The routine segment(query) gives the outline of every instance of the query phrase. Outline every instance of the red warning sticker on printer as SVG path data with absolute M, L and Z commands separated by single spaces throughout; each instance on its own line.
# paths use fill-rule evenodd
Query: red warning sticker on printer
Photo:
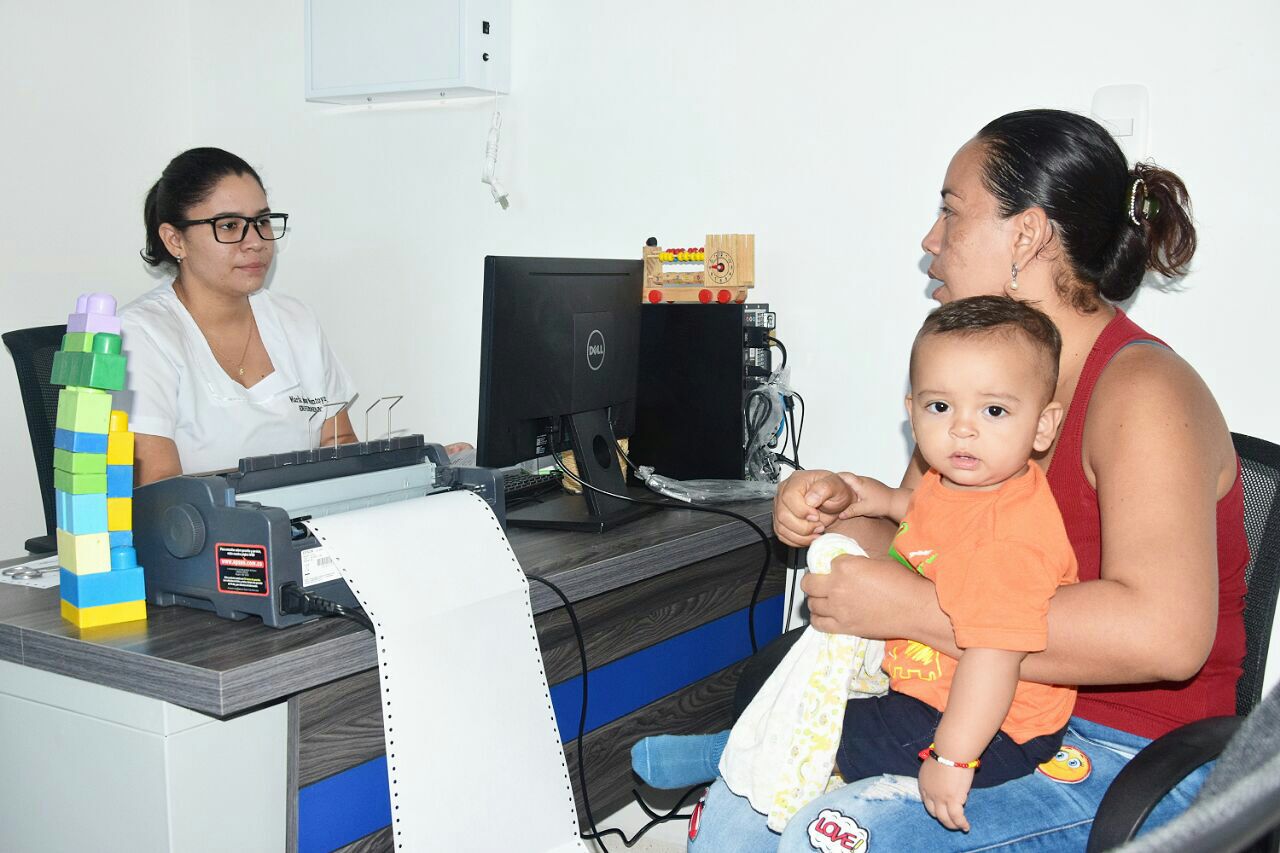
M 215 557 L 219 591 L 227 593 L 251 595 L 268 595 L 267 579 L 268 575 L 267 552 L 265 546 L 250 544 L 218 543 L 215 547 Z

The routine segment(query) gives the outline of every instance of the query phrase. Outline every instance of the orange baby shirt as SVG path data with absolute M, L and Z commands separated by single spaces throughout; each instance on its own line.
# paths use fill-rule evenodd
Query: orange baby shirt
M 889 554 L 934 583 L 940 606 L 952 623 L 957 646 L 1032 652 L 1043 650 L 1047 643 L 1047 617 L 1049 602 L 1059 586 L 1077 581 L 1077 563 L 1056 503 L 1040 467 L 1030 463 L 1028 472 L 990 491 L 958 490 L 945 486 L 936 471 L 930 470 L 914 493 Z M 913 697 L 944 711 L 958 661 L 920 642 L 890 639 L 886 644 L 883 667 L 896 691 Z M 1000 729 L 1019 744 L 1064 727 L 1074 706 L 1075 688 L 1019 681 L 1012 704 Z

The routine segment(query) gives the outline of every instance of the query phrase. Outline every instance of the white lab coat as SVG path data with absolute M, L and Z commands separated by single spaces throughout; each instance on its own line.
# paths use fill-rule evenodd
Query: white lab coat
M 321 422 L 340 410 L 326 404 L 350 400 L 355 393 L 352 381 L 333 352 L 312 310 L 295 298 L 262 290 L 249 297 L 260 335 L 275 371 L 248 389 L 233 381 L 217 362 L 205 338 L 168 281 L 121 309 L 122 348 L 127 357 L 126 392 L 117 394 L 115 406 L 128 412 L 131 431 L 173 439 L 177 446 L 183 473 L 199 473 L 235 467 L 241 457 L 301 450 L 317 444 Z

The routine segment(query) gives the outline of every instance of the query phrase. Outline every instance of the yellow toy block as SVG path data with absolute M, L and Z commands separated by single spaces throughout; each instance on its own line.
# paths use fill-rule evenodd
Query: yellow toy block
M 106 465 L 132 465 L 134 461 L 134 434 L 129 431 L 112 431 L 108 432 L 108 445 L 106 459 Z
M 60 567 L 78 575 L 109 571 L 111 567 L 110 558 L 110 541 L 108 533 L 100 533 L 75 535 L 58 528 L 56 534 L 58 556 Z
M 61 600 L 61 617 L 82 629 L 147 619 L 145 600 L 82 608 L 78 608 L 65 600 Z
M 108 531 L 125 531 L 132 530 L 132 498 L 109 498 L 107 500 L 107 509 Z
M 128 414 L 121 410 L 110 410 L 109 421 L 107 460 L 107 465 L 134 465 L 134 434 L 128 431 Z

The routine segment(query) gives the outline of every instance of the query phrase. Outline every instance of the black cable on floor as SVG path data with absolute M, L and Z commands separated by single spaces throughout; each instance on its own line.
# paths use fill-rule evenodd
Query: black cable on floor
M 655 813 L 643 800 L 637 790 L 632 789 L 632 794 L 635 801 L 651 820 L 645 824 L 629 839 L 620 829 L 610 828 L 602 831 L 600 835 L 616 834 L 622 841 L 627 848 L 634 846 L 646 833 L 659 824 L 673 820 L 682 819 L 688 819 L 692 813 L 678 813 L 690 796 L 706 788 L 706 784 L 698 784 L 684 793 L 674 807 L 664 814 Z M 599 836 L 581 836 L 598 841 Z

